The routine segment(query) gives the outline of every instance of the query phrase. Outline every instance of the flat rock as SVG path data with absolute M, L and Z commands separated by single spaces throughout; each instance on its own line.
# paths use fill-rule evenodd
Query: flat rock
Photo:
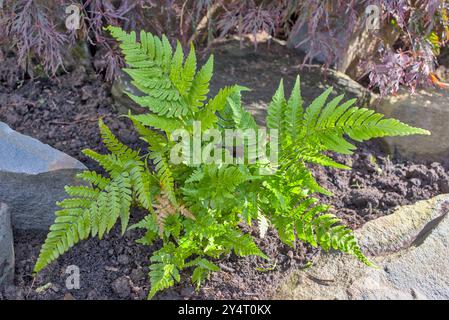
M 35 139 L 12 130 L 9 126 L 0 121 L 0 171 L 30 174 L 36 174 L 63 169 L 83 169 L 87 168 L 82 163 L 60 151 L 53 148 Z
M 442 89 L 434 89 L 432 90 L 420 90 L 416 94 L 412 95 L 408 92 L 403 91 L 395 96 L 384 98 L 379 104 L 374 106 L 379 112 L 383 113 L 388 117 L 393 117 L 411 125 L 429 130 L 432 134 L 429 136 L 391 137 L 384 139 L 387 151 L 391 153 L 396 153 L 406 159 L 415 160 L 425 162 L 441 162 L 447 160 L 449 153 L 449 127 L 446 120 L 449 119 L 449 91 Z
M 47 230 L 54 220 L 54 213 L 58 208 L 55 203 L 67 197 L 63 186 L 81 184 L 75 177 L 75 174 L 87 168 L 81 162 L 33 138 L 18 133 L 10 128 L 5 124 L 0 122 L 0 200 L 8 205 L 13 227 L 19 229 L 34 229 Z
M 449 195 L 446 194 L 408 206 L 401 207 L 394 214 L 368 222 L 361 228 L 355 231 L 363 251 L 373 255 L 371 259 L 379 268 L 366 267 L 351 256 L 335 252 L 322 254 L 315 265 L 308 269 L 296 272 L 280 285 L 274 296 L 275 299 L 341 299 L 345 300 L 398 299 L 449 299 L 449 214 Z
M 2 288 L 12 284 L 14 277 L 14 254 L 13 239 L 11 223 L 10 214 L 7 205 L 3 203 L 0 203 L 0 288 Z

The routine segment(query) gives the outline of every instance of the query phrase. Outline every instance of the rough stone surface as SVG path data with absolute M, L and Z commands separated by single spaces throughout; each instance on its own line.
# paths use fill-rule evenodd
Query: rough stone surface
M 345 22 L 340 19 L 335 19 L 331 21 L 331 31 L 327 28 L 327 24 L 323 24 L 322 31 L 318 27 L 316 38 L 326 44 L 331 46 L 338 54 L 338 58 L 335 62 L 335 66 L 338 71 L 345 73 L 354 79 L 356 79 L 363 75 L 366 71 L 364 67 L 366 57 L 376 57 L 378 49 L 381 44 L 388 46 L 393 44 L 398 37 L 398 35 L 390 25 L 384 25 L 381 29 L 374 32 L 364 27 L 354 31 L 350 37 L 348 37 Z M 300 28 L 293 28 L 297 31 L 291 33 L 287 42 L 288 47 L 294 48 L 311 56 L 317 63 L 328 63 L 327 58 L 323 53 L 323 50 L 319 50 L 310 44 L 307 24 L 303 24 Z M 358 16 L 364 16 L 363 12 Z M 366 9 L 363 5 L 362 10 Z
M 128 278 L 124 276 L 118 278 L 113 282 L 111 286 L 114 293 L 118 295 L 121 298 L 128 298 L 131 293 L 131 289 Z
M 34 175 L 30 175 L 2 172 L 0 170 L 0 199 L 8 204 L 10 211 L 14 228 L 21 229 L 25 229 L 48 230 L 48 228 L 54 221 L 55 217 L 54 212 L 59 209 L 55 202 L 61 201 L 67 197 L 64 188 L 67 185 L 76 185 L 81 183 L 74 175 L 81 171 L 72 169 L 65 169 Z
M 355 232 L 364 251 L 374 255 L 372 261 L 380 268 L 370 268 L 363 265 L 351 256 L 333 252 L 328 254 L 323 254 L 315 265 L 309 269 L 297 272 L 279 287 L 274 297 L 278 299 L 351 299 L 360 300 L 383 299 L 449 299 L 449 214 L 449 195 L 446 194 L 408 206 L 401 207 L 393 214 L 369 222 Z
M 131 93 L 136 96 L 144 95 L 139 90 L 132 85 L 132 80 L 129 75 L 119 70 L 117 76 L 115 76 L 113 84 L 111 88 L 111 94 L 115 102 L 115 104 L 118 110 L 117 111 L 126 115 L 130 109 L 133 113 L 141 113 L 145 111 L 145 109 L 141 107 L 130 98 L 126 93 L 127 92 Z
M 58 209 L 55 203 L 67 197 L 63 186 L 71 184 L 73 185 L 82 183 L 75 178 L 75 174 L 86 168 L 82 163 L 63 153 L 30 137 L 18 133 L 0 121 L 0 200 L 8 205 L 13 227 L 20 229 L 36 229 L 47 230 L 54 220 L 54 211 Z
M 448 103 L 449 95 L 448 91 L 443 89 L 436 89 L 431 91 L 427 90 L 422 90 L 413 95 L 407 92 L 403 92 L 393 97 L 386 98 L 377 105 L 373 105 L 377 110 L 389 117 L 393 117 L 404 122 L 414 126 L 423 128 L 431 131 L 431 136 L 417 136 L 385 138 L 384 141 L 388 152 L 393 153 L 397 153 L 406 159 L 428 162 L 436 161 L 439 162 L 446 161 L 449 154 L 449 128 L 447 121 L 449 118 L 449 107 Z
M 14 254 L 13 239 L 11 223 L 10 218 L 10 214 L 8 208 L 5 203 L 0 203 L 0 288 L 4 287 L 11 284 L 14 278 Z
M 85 166 L 77 160 L 33 138 L 21 134 L 13 130 L 3 122 L 0 122 L 0 171 L 20 173 L 31 174 L 36 174 L 63 169 L 85 169 Z

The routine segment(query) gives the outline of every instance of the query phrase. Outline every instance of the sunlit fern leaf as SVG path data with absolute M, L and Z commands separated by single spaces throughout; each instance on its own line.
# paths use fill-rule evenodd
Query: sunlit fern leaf
M 342 96 L 335 98 L 326 105 L 327 98 L 332 91 L 331 87 L 312 102 L 312 103 L 306 110 L 304 116 L 304 120 L 307 130 L 307 138 L 311 143 L 315 142 L 321 144 L 326 150 L 330 150 L 344 154 L 350 154 L 357 148 L 346 140 L 345 135 L 356 141 L 364 141 L 373 138 L 388 136 L 401 136 L 417 134 L 431 134 L 426 130 L 412 127 L 395 119 L 385 119 L 383 115 L 369 109 L 363 108 L 353 107 L 356 101 L 355 99 L 349 100 L 339 106 L 338 105 L 343 98 Z
M 242 91 L 248 91 L 249 89 L 245 87 L 241 86 L 234 86 L 223 89 L 225 90 L 219 92 L 216 97 L 212 101 L 217 103 L 220 108 L 219 110 L 216 105 L 208 103 L 207 107 L 210 107 L 218 111 L 218 119 L 217 123 L 220 129 L 235 129 L 237 125 L 235 121 L 239 121 L 241 125 L 245 125 L 248 123 L 246 121 L 250 121 L 252 116 L 248 114 L 247 116 L 244 115 L 247 111 L 242 109 L 241 94 Z M 246 116 L 245 123 L 241 123 L 242 117 Z
M 94 199 L 98 197 L 100 190 L 93 188 L 85 186 L 65 186 L 65 190 L 68 195 L 72 197 L 89 198 L 90 198 Z
M 136 116 L 134 116 L 129 113 L 128 116 L 131 120 L 133 123 L 134 127 L 139 134 L 141 139 L 142 140 L 149 144 L 150 146 L 159 148 L 167 143 L 167 137 L 146 127 L 139 121 L 134 118 Z
M 213 67 L 213 56 L 210 56 L 206 63 L 195 76 L 188 94 L 188 98 L 189 104 L 192 108 L 197 108 L 202 107 L 209 91 L 209 83 L 212 77 Z
M 263 253 L 253 240 L 252 237 L 247 234 L 242 234 L 236 230 L 232 230 L 228 234 L 224 235 L 224 239 L 222 239 L 222 243 L 226 244 L 227 247 L 232 247 L 236 255 L 243 256 L 251 255 L 255 255 L 263 258 L 268 260 L 270 258 L 265 254 Z
M 292 163 L 287 160 L 281 163 L 280 171 L 283 177 L 288 177 L 289 181 L 292 181 L 291 184 L 293 187 L 295 185 L 302 188 L 303 190 L 307 190 L 311 193 L 316 192 L 326 195 L 331 196 L 333 193 L 318 184 L 309 169 L 305 165 L 305 164 L 299 161 Z
M 68 198 L 59 203 L 61 210 L 56 213 L 56 221 L 51 227 L 35 267 L 35 272 L 39 271 L 78 242 L 90 236 L 102 238 L 120 221 L 122 233 L 128 229 L 131 203 L 147 210 L 147 217 L 129 228 L 142 228 L 146 232 L 138 242 L 149 245 L 159 239 L 162 247 L 151 256 L 150 274 L 151 286 L 149 296 L 180 282 L 180 272 L 194 267 L 192 279 L 196 285 L 203 283 L 209 273 L 219 269 L 205 257 L 216 259 L 233 251 L 238 255 L 255 255 L 267 259 L 250 234 L 242 234 L 241 224 L 258 218 L 262 236 L 269 223 L 277 230 L 281 240 L 294 247 L 296 241 L 303 241 L 326 250 L 334 249 L 351 254 L 369 265 L 350 229 L 342 225 L 340 219 L 329 213 L 327 206 L 321 205 L 311 195 L 316 192 L 331 195 L 314 178 L 308 164 L 343 168 L 347 167 L 334 161 L 326 150 L 349 153 L 356 148 L 348 140 L 362 141 L 374 137 L 415 134 L 429 134 L 424 130 L 414 128 L 393 119 L 387 119 L 372 110 L 354 107 L 355 100 L 343 101 L 342 95 L 325 104 L 333 89 L 328 89 L 303 110 L 299 76 L 287 101 L 285 94 L 282 80 L 269 106 L 267 120 L 268 128 L 279 130 L 279 162 L 272 165 L 278 169 L 269 175 L 261 174 L 267 163 L 256 162 L 249 164 L 193 163 L 185 156 L 180 163 L 171 162 L 172 145 L 180 146 L 171 139 L 170 134 L 177 129 L 192 130 L 190 126 L 197 121 L 201 121 L 203 131 L 212 128 L 222 132 L 227 129 L 258 129 L 252 116 L 243 106 L 241 92 L 248 89 L 236 85 L 219 90 L 215 97 L 207 99 L 213 66 L 212 57 L 197 73 L 197 61 L 193 44 L 186 58 L 179 41 L 174 52 L 166 36 L 158 37 L 142 31 L 138 40 L 135 32 L 127 33 L 117 27 L 107 27 L 113 37 L 118 40 L 127 64 L 125 71 L 131 76 L 134 85 L 141 93 L 136 96 L 127 93 L 138 103 L 154 113 L 146 115 L 128 115 L 141 139 L 147 143 L 144 149 L 135 151 L 120 142 L 103 122 L 99 122 L 102 139 L 110 153 L 103 155 L 91 150 L 84 150 L 85 154 L 105 169 L 105 176 L 89 171 L 76 175 L 86 181 L 89 185 L 67 187 Z M 240 160 L 238 153 L 241 143 L 231 150 L 220 149 L 234 160 Z
M 146 209 L 152 211 L 152 195 L 151 187 L 156 181 L 154 177 L 147 171 L 143 163 L 138 163 L 132 168 L 131 168 L 129 172 L 131 180 L 132 185 L 136 195 L 136 198 L 141 206 Z
M 189 177 L 185 182 L 186 184 L 190 183 L 197 182 L 201 181 L 204 177 L 205 176 L 205 172 L 204 172 L 203 168 L 197 168 Z
M 111 131 L 104 123 L 100 117 L 99 122 L 99 128 L 103 143 L 108 149 L 112 153 L 118 156 L 124 157 L 128 159 L 139 159 L 139 152 L 131 149 L 119 141 Z
M 330 248 L 354 255 L 361 261 L 369 266 L 373 266 L 372 262 L 363 254 L 356 240 L 352 230 L 341 224 L 341 220 L 334 215 L 327 213 L 329 207 L 325 205 L 307 206 L 309 203 L 305 206 L 297 206 L 294 210 L 294 214 L 296 221 L 296 234 L 299 239 L 308 243 L 315 247 L 319 246 L 328 251 Z
M 153 160 L 153 164 L 154 164 L 157 176 L 159 180 L 161 189 L 165 192 L 168 198 L 175 205 L 177 205 L 177 202 L 174 190 L 174 181 L 172 171 L 171 172 L 169 161 L 163 152 L 157 151 L 153 151 L 149 153 L 149 158 Z
M 150 299 L 159 291 L 161 291 L 174 285 L 175 283 L 180 281 L 180 276 L 178 266 L 176 265 L 174 256 L 176 252 L 176 249 L 173 243 L 170 243 L 154 253 L 150 260 L 151 262 L 149 275 L 151 284 L 151 288 L 149 292 L 148 297 Z
M 306 110 L 304 114 L 304 123 L 308 132 L 314 128 L 320 112 L 322 108 L 325 104 L 327 99 L 331 92 L 332 92 L 333 88 L 328 88 L 327 90 L 322 93 L 319 97 L 315 98 L 315 99 Z
M 90 213 L 88 209 L 78 208 L 80 209 L 66 209 L 55 212 L 56 217 L 55 222 L 51 227 L 46 239 L 42 247 L 37 261 L 34 268 L 34 273 L 37 273 L 81 240 L 85 239 L 89 236 L 90 230 Z
M 130 116 L 131 119 L 140 122 L 142 125 L 155 128 L 163 131 L 169 136 L 174 131 L 178 129 L 182 129 L 184 127 L 183 123 L 179 120 L 172 118 L 168 118 L 156 115 L 157 114 L 142 114 L 140 115 L 136 115 Z
M 84 171 L 82 172 L 77 174 L 76 177 L 85 181 L 101 189 L 103 189 L 107 186 L 110 181 L 110 179 L 99 174 L 93 171 Z
M 294 165 L 299 161 L 304 161 L 302 162 L 309 163 L 318 164 L 324 166 L 332 167 L 340 169 L 349 170 L 351 167 L 335 162 L 330 156 L 324 155 L 321 148 L 317 147 L 317 145 L 313 146 L 306 143 L 300 145 L 293 143 L 284 147 L 283 146 L 282 155 L 279 161 L 287 166 Z
M 114 177 L 122 172 L 122 168 L 124 167 L 124 161 L 114 154 L 105 154 L 107 155 L 100 154 L 94 151 L 89 149 L 84 149 L 83 153 L 90 158 L 95 161 L 108 172 L 111 176 L 112 177 Z
M 289 99 L 286 106 L 284 120 L 287 133 L 288 133 L 294 142 L 300 133 L 302 128 L 303 114 L 303 103 L 301 95 L 300 83 L 300 79 L 299 74 L 297 77 Z
M 249 129 L 257 130 L 257 125 L 255 120 L 251 113 L 247 111 L 242 107 L 240 99 L 236 101 L 230 97 L 228 99 L 228 103 L 232 112 L 232 113 L 233 124 L 236 129 L 244 130 Z
M 211 262 L 206 259 L 202 258 L 204 259 L 198 259 L 195 264 L 197 266 L 194 270 L 192 274 L 192 279 L 193 285 L 194 283 L 198 289 L 208 277 L 209 273 L 211 272 L 215 272 L 220 271 L 220 267 Z
M 286 102 L 284 94 L 284 89 L 283 80 L 281 79 L 279 86 L 276 92 L 273 97 L 271 102 L 268 108 L 268 112 L 266 120 L 267 127 L 271 129 L 277 129 L 282 132 L 282 124 L 284 121 L 286 106 Z
M 184 63 L 182 49 L 179 43 L 174 53 L 165 35 L 160 38 L 149 33 L 141 31 L 139 43 L 134 32 L 128 34 L 118 27 L 109 26 L 107 29 L 119 43 L 129 68 L 124 69 L 133 79 L 132 84 L 145 95 L 141 96 L 127 93 L 135 102 L 161 116 L 176 117 L 186 116 L 196 109 L 202 106 L 208 92 L 209 82 L 212 75 L 213 60 L 209 59 L 205 66 L 196 74 L 196 58 L 194 46 L 191 45 L 190 51 Z

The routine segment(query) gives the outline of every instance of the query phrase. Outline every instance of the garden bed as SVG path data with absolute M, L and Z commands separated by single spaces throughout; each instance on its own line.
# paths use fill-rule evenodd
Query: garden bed
M 80 152 L 86 147 L 100 152 L 105 150 L 100 141 L 97 122 L 101 116 L 124 143 L 137 148 L 145 147 L 132 130 L 130 121 L 123 117 L 118 117 L 117 107 L 110 94 L 110 85 L 102 81 L 99 76 L 79 69 L 51 80 L 43 78 L 22 81 L 14 57 L 7 57 L 0 67 L 0 119 L 19 132 L 36 138 L 78 159 L 91 169 L 99 169 Z M 16 276 L 15 285 L 3 292 L 3 298 L 36 299 L 145 299 L 149 283 L 147 276 L 150 253 L 155 249 L 139 245 L 134 242 L 139 236 L 139 231 L 129 232 L 122 238 L 116 229 L 103 240 L 91 239 L 78 245 L 44 270 L 33 280 L 31 273 L 41 245 L 45 239 L 46 233 L 15 230 Z M 335 207 L 335 214 L 341 217 L 351 228 L 358 228 L 365 222 L 390 213 L 395 207 L 449 192 L 449 165 L 440 163 L 416 164 L 389 157 L 382 153 L 377 141 L 359 145 L 359 150 L 352 156 L 339 156 L 336 160 L 353 167 L 352 171 L 317 168 L 314 175 L 320 183 L 334 193 L 333 197 L 321 199 Z M 241 258 L 231 255 L 217 262 L 223 270 L 213 275 L 198 293 L 190 284 L 184 282 L 155 296 L 160 299 L 224 299 L 228 298 L 245 299 L 268 298 L 279 282 L 292 270 L 308 266 L 319 251 L 301 244 L 295 249 L 290 248 L 279 241 L 271 229 L 266 237 L 257 241 L 261 248 L 272 260 L 269 264 L 256 257 Z M 274 45 L 255 52 L 248 48 L 240 51 L 228 50 L 226 46 L 217 48 L 216 63 L 216 77 L 213 83 L 213 92 L 223 85 L 236 82 L 254 89 L 246 95 L 245 101 L 251 104 L 250 108 L 257 113 L 257 105 L 268 101 L 276 89 L 279 79 L 283 77 L 289 91 L 302 57 Z M 314 77 L 320 79 L 324 76 L 317 71 L 307 71 L 302 91 L 305 99 L 308 103 L 323 90 L 313 82 Z M 68 265 L 78 265 L 81 271 L 81 287 L 78 291 L 65 289 L 66 269 Z M 37 294 L 35 289 L 51 282 L 47 290 Z M 134 219 L 138 220 L 139 212 L 135 211 Z M 257 235 L 257 230 L 247 230 Z

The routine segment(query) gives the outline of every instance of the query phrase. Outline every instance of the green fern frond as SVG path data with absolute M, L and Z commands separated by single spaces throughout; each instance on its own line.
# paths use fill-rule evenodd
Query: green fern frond
M 94 236 L 98 234 L 100 240 L 105 233 L 110 231 L 120 216 L 121 220 L 123 233 L 125 231 L 129 220 L 129 212 L 131 204 L 131 184 L 127 173 L 123 173 L 109 182 L 102 192 L 96 190 L 82 187 L 68 187 L 67 191 L 72 195 L 85 197 L 81 198 L 67 198 L 57 204 L 64 209 L 56 212 L 56 218 L 54 223 L 51 227 L 47 239 L 42 247 L 38 260 L 35 266 L 34 272 L 38 272 L 44 267 L 56 259 L 60 255 L 67 251 L 81 240 L 85 239 L 90 235 Z
M 117 155 L 113 154 L 109 154 L 103 155 L 89 149 L 84 149 L 86 150 L 81 151 L 87 156 L 98 163 L 101 166 L 113 177 L 121 173 L 125 164 Z
M 299 74 L 296 79 L 295 84 L 292 90 L 291 96 L 287 102 L 284 118 L 285 125 L 283 124 L 286 128 L 287 133 L 288 133 L 294 142 L 301 132 L 303 117 L 303 103 L 301 93 L 300 83 L 300 79 Z
M 292 213 L 296 221 L 296 234 L 299 239 L 308 243 L 315 247 L 319 246 L 327 251 L 331 248 L 353 255 L 368 266 L 374 266 L 362 252 L 351 229 L 341 225 L 341 220 L 332 214 L 326 213 L 329 207 L 325 205 L 309 206 L 312 202 L 307 202 L 302 206 L 300 205 L 295 208 Z
M 187 184 L 195 182 L 199 182 L 200 181 L 204 178 L 205 174 L 203 168 L 197 168 L 189 177 L 185 182 Z
M 100 154 L 92 150 L 84 150 L 85 154 L 105 169 L 106 177 L 88 170 L 76 176 L 89 184 L 65 187 L 69 197 L 57 204 L 61 207 L 42 247 L 34 271 L 38 272 L 80 241 L 90 237 L 102 238 L 120 221 L 122 233 L 133 228 L 143 229 L 146 233 L 137 242 L 150 246 L 157 240 L 163 246 L 152 254 L 149 277 L 151 281 L 150 298 L 158 292 L 180 282 L 180 273 L 187 268 L 193 268 L 192 280 L 195 285 L 203 284 L 210 272 L 218 271 L 219 267 L 208 260 L 233 252 L 238 256 L 254 255 L 267 259 L 250 234 L 242 234 L 242 223 L 257 219 L 261 238 L 265 235 L 269 224 L 275 227 L 281 240 L 293 247 L 298 240 L 328 250 L 333 249 L 352 254 L 367 265 L 372 265 L 363 254 L 352 231 L 344 225 L 311 195 L 316 192 L 328 195 L 332 194 L 318 184 L 308 167 L 310 163 L 344 169 L 349 168 L 334 161 L 326 151 L 349 153 L 356 148 L 349 140 L 362 141 L 375 137 L 416 134 L 430 134 L 425 130 L 414 128 L 365 108 L 354 107 L 355 99 L 343 102 L 343 95 L 326 102 L 333 91 L 331 87 L 318 97 L 304 111 L 299 75 L 288 99 L 284 96 L 284 85 L 282 80 L 268 108 L 267 128 L 279 130 L 279 138 L 269 143 L 279 143 L 279 161 L 275 164 L 254 160 L 248 164 L 194 163 L 185 157 L 180 163 L 170 162 L 174 146 L 186 147 L 186 140 L 180 145 L 170 137 L 174 130 L 183 128 L 189 131 L 193 123 L 201 121 L 202 130 L 216 129 L 222 132 L 229 129 L 246 134 L 246 129 L 259 129 L 253 116 L 243 107 L 242 92 L 249 89 L 236 85 L 223 88 L 212 98 L 207 98 L 213 67 L 213 56 L 197 71 L 197 58 L 192 44 L 186 58 L 179 41 L 174 51 L 166 36 L 158 37 L 143 31 L 137 36 L 136 32 L 127 33 L 116 27 L 107 27 L 111 34 L 120 44 L 127 66 L 124 70 L 131 76 L 133 85 L 142 93 L 137 95 L 127 94 L 138 104 L 149 109 L 152 114 L 128 115 L 141 139 L 148 144 L 143 154 L 124 145 L 100 119 L 99 124 L 102 141 L 110 154 Z M 219 150 L 234 160 L 241 160 L 240 147 L 247 147 L 244 160 L 253 160 L 246 152 L 262 146 L 247 140 L 231 150 L 223 147 Z M 140 222 L 129 227 L 131 204 L 144 208 L 147 214 Z M 269 175 L 263 173 L 269 164 L 278 170 Z
M 321 148 L 317 148 L 317 146 L 312 146 L 307 144 L 299 145 L 293 144 L 284 146 L 282 152 L 280 162 L 288 166 L 294 166 L 298 161 L 302 161 L 306 163 L 312 163 L 336 168 L 340 169 L 349 170 L 350 167 L 336 162 L 330 157 L 323 154 Z
M 175 283 L 180 281 L 180 277 L 179 270 L 174 257 L 176 250 L 173 243 L 170 243 L 154 253 L 150 260 L 151 262 L 149 275 L 151 284 L 151 289 L 148 295 L 148 299 L 150 299 L 159 291 L 161 291 L 174 285 Z
M 282 129 L 282 124 L 284 120 L 285 110 L 286 112 L 287 103 L 285 99 L 284 90 L 283 79 L 281 79 L 279 86 L 276 92 L 273 97 L 268 109 L 267 120 L 266 118 L 267 127 L 271 129 L 278 129 L 280 132 Z
M 194 283 L 198 289 L 206 279 L 211 272 L 216 272 L 221 270 L 218 266 L 211 262 L 206 259 L 202 258 L 203 259 L 196 259 L 195 263 L 193 264 L 197 266 L 194 270 L 192 274 L 192 279 L 193 285 Z
M 143 126 L 152 127 L 164 131 L 168 136 L 174 131 L 178 129 L 182 129 L 184 127 L 183 123 L 179 120 L 172 118 L 168 118 L 156 115 L 157 114 L 142 114 L 140 115 L 134 115 L 130 116 L 130 119 L 140 122 Z
M 237 127 L 236 120 L 241 127 L 248 125 L 250 122 L 254 122 L 251 119 L 252 117 L 247 111 L 242 109 L 241 94 L 242 91 L 248 91 L 249 89 L 245 87 L 241 86 L 234 86 L 226 88 L 224 90 L 219 92 L 215 98 L 208 103 L 207 107 L 209 107 L 212 109 L 218 110 L 218 119 L 217 123 L 220 129 L 236 129 Z M 217 102 L 219 110 L 216 105 L 212 104 Z M 243 119 L 244 116 L 247 119 Z
M 128 117 L 133 123 L 134 127 L 139 134 L 141 139 L 142 140 L 149 144 L 150 146 L 154 148 L 155 147 L 159 149 L 167 143 L 167 137 L 146 127 L 139 121 L 135 119 L 133 115 L 132 116 L 130 112 L 128 113 Z
M 206 99 L 209 92 L 209 83 L 212 77 L 213 69 L 213 55 L 211 55 L 206 63 L 195 76 L 188 94 L 188 99 L 189 105 L 193 108 L 197 108 L 201 107 Z
M 223 239 L 220 241 L 227 247 L 232 248 L 236 255 L 241 256 L 255 255 L 263 258 L 269 260 L 269 257 L 263 253 L 253 240 L 251 236 L 247 234 L 242 234 L 232 228 L 232 232 L 230 229 L 228 234 L 224 235 Z
M 48 235 L 42 247 L 37 261 L 34 268 L 34 273 L 37 273 L 72 247 L 81 240 L 86 239 L 90 233 L 90 213 L 88 209 L 78 208 L 80 209 L 66 209 L 55 212 L 56 217 L 55 222 L 51 227 Z
M 77 178 L 85 181 L 93 185 L 98 187 L 99 189 L 103 189 L 109 184 L 110 180 L 110 179 L 99 174 L 93 171 L 84 171 L 76 175 Z
M 257 125 L 255 120 L 251 113 L 247 111 L 242 107 L 241 102 L 240 100 L 236 101 L 229 97 L 228 100 L 228 105 L 229 105 L 232 112 L 233 125 L 235 129 L 245 130 L 247 129 L 251 129 L 255 130 L 257 129 Z
M 161 152 L 153 151 L 149 153 L 149 158 L 153 160 L 153 163 L 155 167 L 156 173 L 160 183 L 161 190 L 163 190 L 171 202 L 175 205 L 177 205 L 177 202 L 174 189 L 174 180 L 172 172 L 170 168 L 169 162 L 165 155 Z
M 119 42 L 129 68 L 124 69 L 133 79 L 133 85 L 142 92 L 144 96 L 138 96 L 128 93 L 133 100 L 140 105 L 149 109 L 160 116 L 173 117 L 184 117 L 203 106 L 207 94 L 209 90 L 209 83 L 212 75 L 213 63 L 212 57 L 196 74 L 197 63 L 194 47 L 192 43 L 188 56 L 183 64 L 183 52 L 179 42 L 174 53 L 165 35 L 160 38 L 142 30 L 139 43 L 134 32 L 128 34 L 119 28 L 110 26 L 106 29 L 108 29 L 113 37 Z
M 329 88 L 313 102 L 307 109 L 304 116 L 304 120 L 307 132 L 307 139 L 311 142 L 315 141 L 322 145 L 326 150 L 330 150 L 344 154 L 351 154 L 357 148 L 345 139 L 345 134 L 353 140 L 361 142 L 373 138 L 389 136 L 401 136 L 417 134 L 422 134 L 427 135 L 431 133 L 426 130 L 410 126 L 395 119 L 384 119 L 384 115 L 365 108 L 351 107 L 357 101 L 354 99 L 348 101 L 339 106 L 338 103 L 342 100 L 342 96 L 335 98 L 325 107 L 325 103 L 327 98 L 333 89 Z
M 315 128 L 315 124 L 319 116 L 319 114 L 322 108 L 325 104 L 327 99 L 331 92 L 332 92 L 333 88 L 329 88 L 325 91 L 318 97 L 314 100 L 306 110 L 304 114 L 304 121 L 306 128 L 307 132 L 308 132 L 314 128 Z
M 142 162 L 142 164 L 136 164 L 129 172 L 132 184 L 136 194 L 136 197 L 142 207 L 148 210 L 152 211 L 152 202 L 151 187 L 154 182 L 154 177 L 150 174 L 148 172 L 145 167 Z
M 68 195 L 72 197 L 89 198 L 90 198 L 94 199 L 98 197 L 100 190 L 85 186 L 65 186 L 65 190 Z
M 104 123 L 100 117 L 99 122 L 99 127 L 102 140 L 104 144 L 108 149 L 112 153 L 118 156 L 123 157 L 129 159 L 139 159 L 139 152 L 131 149 L 119 141 L 111 131 Z
M 196 56 L 194 47 L 192 43 L 191 42 L 190 49 L 190 50 L 185 62 L 184 66 L 181 72 L 181 84 L 179 88 L 178 88 L 183 96 L 187 96 L 189 92 L 192 87 L 192 85 L 195 75 L 197 65 L 196 60 Z

